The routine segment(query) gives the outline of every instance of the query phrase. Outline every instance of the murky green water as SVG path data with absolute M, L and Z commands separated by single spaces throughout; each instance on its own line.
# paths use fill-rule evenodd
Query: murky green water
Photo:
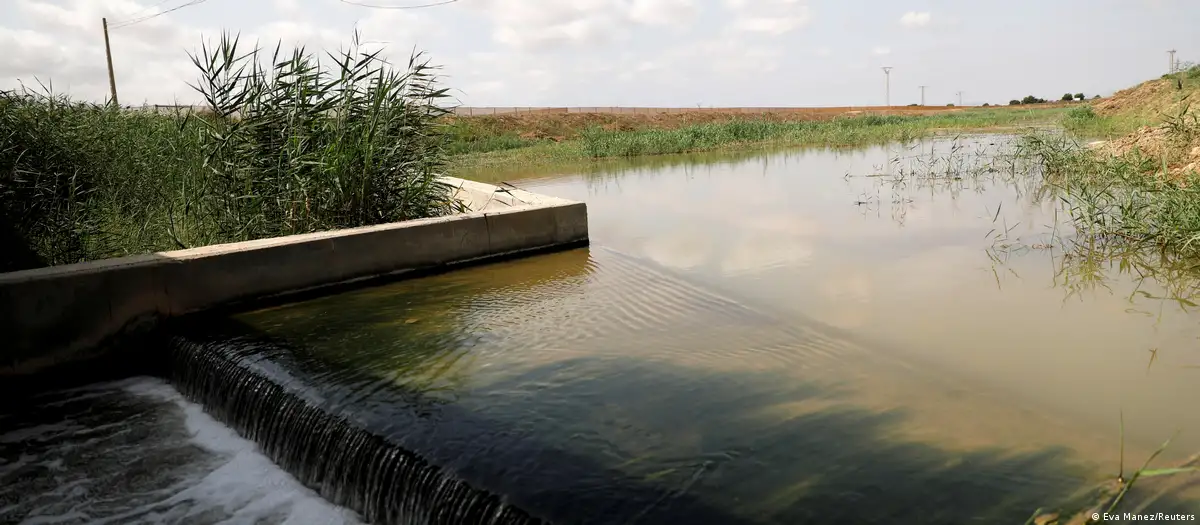
M 241 321 L 299 345 L 330 367 L 329 381 L 344 380 L 365 405 L 389 389 L 420 393 L 422 411 L 451 406 L 477 414 L 505 434 L 470 446 L 484 464 L 498 442 L 522 450 L 524 461 L 502 453 L 515 500 L 535 502 L 558 481 L 573 489 L 560 497 L 602 502 L 617 481 L 669 488 L 672 496 L 623 517 L 667 516 L 682 500 L 701 502 L 714 523 L 1021 522 L 1038 507 L 1054 505 L 1118 470 L 1120 414 L 1124 414 L 1127 472 L 1178 431 L 1166 461 L 1200 452 L 1200 432 L 1189 401 L 1200 394 L 1200 355 L 1194 346 L 1200 327 L 1186 302 L 1162 300 L 1164 286 L 1112 269 L 1094 269 L 1041 246 L 1070 231 L 1056 221 L 1057 200 L 1040 199 L 1034 184 L 1002 182 L 1003 166 L 988 160 L 1001 138 L 983 137 L 850 152 L 809 151 L 722 158 L 661 158 L 622 165 L 612 163 L 522 182 L 518 174 L 487 174 L 539 193 L 588 201 L 592 248 L 476 268 L 242 315 Z M 605 474 L 567 483 L 567 469 L 537 452 L 547 448 L 587 462 Z M 1149 510 L 1194 506 L 1183 492 L 1152 503 Z

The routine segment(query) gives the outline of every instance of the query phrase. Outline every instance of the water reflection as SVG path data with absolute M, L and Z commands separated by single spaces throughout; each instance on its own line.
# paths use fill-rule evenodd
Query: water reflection
M 797 151 L 690 166 L 681 159 L 662 161 L 653 170 L 631 165 L 627 175 L 594 173 L 589 169 L 557 179 L 518 183 L 536 191 L 588 201 L 593 240 L 679 270 L 715 289 L 782 311 L 813 318 L 873 341 L 885 341 L 911 357 L 938 363 L 961 375 L 995 385 L 1017 398 L 1075 421 L 1098 433 L 1110 433 L 1122 408 L 1131 416 L 1129 438 L 1153 448 L 1181 426 L 1185 429 L 1173 446 L 1179 456 L 1200 448 L 1200 427 L 1187 409 L 1170 400 L 1198 394 L 1198 383 L 1189 376 L 1164 373 L 1149 380 L 1144 373 L 1149 348 L 1182 361 L 1200 361 L 1193 348 L 1200 326 L 1177 309 L 1150 317 L 1130 311 L 1129 294 L 1163 296 L 1145 286 L 1137 293 L 1137 274 L 1108 272 L 1103 282 L 1122 293 L 1087 291 L 1088 276 L 1079 265 L 1063 267 L 1061 246 L 1075 237 L 1053 189 L 1044 185 L 1037 170 L 1006 148 L 1011 137 L 966 137 L 850 152 Z M 771 239 L 772 249 L 759 249 L 765 237 Z M 749 245 L 756 255 L 744 256 L 740 249 Z M 1064 302 L 1072 286 L 1081 290 Z
M 256 314 L 243 320 L 299 347 L 332 370 L 368 370 L 373 378 L 353 390 L 368 399 L 394 387 L 422 392 L 488 421 L 486 428 L 503 429 L 487 451 L 456 450 L 503 472 L 530 503 L 552 510 L 573 497 L 603 509 L 613 482 L 541 460 L 534 450 L 554 449 L 657 489 L 631 496 L 621 515 L 673 517 L 666 502 L 687 495 L 748 522 L 1023 521 L 1034 508 L 1069 498 L 1075 490 L 1116 473 L 1119 454 L 1118 414 L 1125 413 L 1125 454 L 1138 463 L 1182 427 L 1166 462 L 1200 449 L 1200 427 L 1183 399 L 1200 394 L 1200 383 L 1184 365 L 1200 363 L 1193 346 L 1200 330 L 1188 311 L 1196 282 L 1170 285 L 1163 261 L 1125 262 L 1112 268 L 1061 247 L 1075 234 L 1059 220 L 1059 202 L 1020 157 L 1006 154 L 1004 137 L 964 137 L 855 151 L 812 150 L 731 156 L 669 157 L 583 166 L 562 177 L 511 182 L 535 191 L 588 202 L 593 249 L 470 270 Z
M 868 348 L 808 320 L 779 317 L 710 292 L 674 274 L 603 248 L 500 264 L 244 315 L 241 321 L 291 345 L 295 366 L 331 407 L 352 407 L 359 419 L 377 421 L 375 429 L 494 490 L 502 491 L 521 507 L 566 523 L 770 523 L 1013 522 L 1046 502 L 1067 501 L 1103 477 L 1091 458 L 1058 444 L 1075 426 L 1012 403 L 985 387 L 972 386 L 932 368 L 913 370 L 880 347 Z M 430 330 L 419 327 L 430 316 L 457 320 Z M 1106 450 L 1109 444 L 1083 437 L 1090 451 Z M 456 377 L 431 390 L 430 378 Z

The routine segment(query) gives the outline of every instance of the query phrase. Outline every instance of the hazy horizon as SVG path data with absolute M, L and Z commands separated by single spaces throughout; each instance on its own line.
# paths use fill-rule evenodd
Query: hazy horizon
M 98 102 L 109 93 L 100 17 L 109 17 L 118 94 L 123 105 L 196 103 L 200 100 L 186 84 L 198 75 L 187 54 L 226 30 L 271 47 L 279 40 L 329 51 L 347 45 L 356 28 L 370 47 L 386 46 L 388 55 L 401 62 L 413 48 L 426 51 L 433 63 L 443 65 L 444 81 L 463 106 L 788 107 L 883 106 L 885 96 L 883 66 L 891 66 L 891 104 L 897 106 L 920 103 L 919 85 L 926 85 L 927 105 L 958 104 L 958 90 L 965 105 L 1002 104 L 1029 94 L 1055 101 L 1065 92 L 1106 95 L 1167 72 L 1167 49 L 1177 49 L 1179 62 L 1200 60 L 1200 36 L 1187 25 L 1200 17 L 1200 3 L 1177 0 L 1063 0 L 1048 3 L 1018 0 L 969 4 L 942 0 L 832 2 L 828 0 L 467 0 L 421 9 L 379 9 L 352 5 L 343 0 L 277 0 L 235 3 L 231 0 L 115 0 L 103 5 L 91 0 L 11 0 L 0 7 L 0 90 L 49 80 L 58 92 Z M 431 0 L 363 0 L 376 5 L 412 6 Z

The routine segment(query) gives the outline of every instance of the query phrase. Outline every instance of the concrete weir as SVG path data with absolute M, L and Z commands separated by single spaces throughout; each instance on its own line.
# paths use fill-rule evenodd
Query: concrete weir
M 442 179 L 456 188 L 455 196 L 469 211 L 454 215 L 373 226 L 234 243 L 6 273 L 0 275 L 0 377 L 26 376 L 52 366 L 102 354 L 108 340 L 163 319 L 248 301 L 284 296 L 330 286 L 547 249 L 587 244 L 588 236 L 586 204 L 518 190 L 447 177 Z

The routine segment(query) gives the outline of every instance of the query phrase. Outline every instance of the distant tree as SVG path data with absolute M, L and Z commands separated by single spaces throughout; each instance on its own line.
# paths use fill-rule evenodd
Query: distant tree
M 1074 95 L 1070 93 L 1067 93 L 1062 96 L 1061 101 L 1065 101 L 1068 102 L 1073 101 L 1074 97 Z
M 1047 100 L 1036 97 L 1032 95 L 1028 95 L 1022 99 L 1021 104 L 1032 104 L 1045 103 Z
M 1098 99 L 1102 98 L 1101 97 L 1100 95 L 1094 95 L 1093 98 L 1093 100 Z
M 1083 93 L 1076 93 L 1074 96 L 1076 100 L 1082 101 L 1086 98 L 1085 97 Z
M 1013 105 L 1020 105 L 1022 101 L 1014 99 L 1012 100 L 1010 100 L 1008 105 L 1012 106 Z
M 988 103 L 984 103 L 983 105 L 982 103 L 982 107 L 988 107 L 991 105 Z
M 948 106 L 946 107 L 953 107 L 956 105 L 952 103 L 950 103 L 946 105 Z
M 907 105 L 910 107 L 916 107 L 920 105 L 918 104 L 914 103 Z

